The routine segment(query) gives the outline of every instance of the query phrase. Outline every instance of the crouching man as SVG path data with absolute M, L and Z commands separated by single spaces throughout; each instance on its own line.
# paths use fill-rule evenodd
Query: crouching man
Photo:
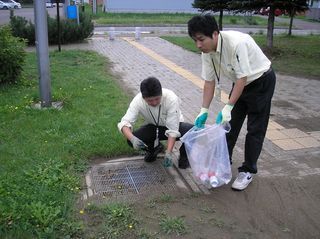
M 175 142 L 189 130 L 194 126 L 188 123 L 183 123 L 183 117 L 180 110 L 180 100 L 172 90 L 162 88 L 160 81 L 154 77 L 149 77 L 141 82 L 140 87 L 141 92 L 137 94 L 131 102 L 126 113 L 118 124 L 118 129 L 127 139 L 130 146 L 137 150 L 143 150 L 147 153 L 143 159 L 147 162 L 151 162 L 155 161 L 157 156 L 165 147 L 159 142 L 167 139 L 167 147 L 163 163 L 167 167 L 172 165 L 173 154 L 172 152 Z M 189 167 L 189 163 L 183 143 L 180 149 L 180 156 L 178 162 L 178 167 L 184 169 Z M 133 125 L 140 114 L 144 120 L 144 124 L 137 130 L 133 130 Z

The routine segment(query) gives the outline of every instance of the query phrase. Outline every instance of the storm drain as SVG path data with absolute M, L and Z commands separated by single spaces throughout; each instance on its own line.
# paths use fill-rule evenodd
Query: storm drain
M 88 191 L 87 196 L 99 201 L 133 201 L 151 196 L 155 196 L 163 194 L 171 194 L 183 189 L 187 189 L 187 187 L 177 172 L 173 167 L 166 169 L 161 165 L 161 160 L 151 163 L 146 163 L 140 159 L 141 160 L 130 161 L 126 160 L 118 162 L 110 162 L 103 164 L 93 166 L 87 175 L 87 180 Z

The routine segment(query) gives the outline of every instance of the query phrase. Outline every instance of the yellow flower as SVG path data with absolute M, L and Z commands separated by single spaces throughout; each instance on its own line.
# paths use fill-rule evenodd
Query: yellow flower
M 79 212 L 80 214 L 84 214 L 84 210 L 80 210 Z

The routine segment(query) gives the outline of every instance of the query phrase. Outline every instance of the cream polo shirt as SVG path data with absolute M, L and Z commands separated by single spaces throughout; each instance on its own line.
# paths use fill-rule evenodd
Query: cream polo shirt
M 163 88 L 162 90 L 161 105 L 159 121 L 159 126 L 164 126 L 168 128 L 165 133 L 166 136 L 174 137 L 176 138 L 181 136 L 179 129 L 179 123 L 184 121 L 183 117 L 180 110 L 180 99 L 176 96 L 174 92 L 168 89 Z M 138 93 L 131 102 L 128 109 L 126 113 L 118 124 L 118 128 L 121 133 L 124 126 L 131 128 L 133 128 L 133 125 L 140 114 L 144 120 L 144 124 L 151 124 L 156 125 L 158 120 L 159 110 L 160 105 L 155 107 L 149 106 L 143 98 L 141 93 Z
M 217 80 L 216 74 L 214 70 L 213 61 L 219 77 L 219 69 L 221 65 L 220 74 L 220 80 L 227 78 L 234 82 L 238 79 L 245 77 L 247 77 L 247 85 L 251 82 L 257 79 L 270 68 L 271 64 L 270 60 L 266 57 L 260 48 L 255 42 L 251 36 L 237 31 L 220 31 L 216 52 L 202 53 L 202 78 L 207 81 Z M 221 64 L 220 63 L 220 53 L 221 55 Z

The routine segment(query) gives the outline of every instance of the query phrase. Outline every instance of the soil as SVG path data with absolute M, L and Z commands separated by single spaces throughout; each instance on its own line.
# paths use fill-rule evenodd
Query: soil
M 320 238 L 320 206 L 319 176 L 310 176 L 303 179 L 295 179 L 287 177 L 275 178 L 260 178 L 257 176 L 246 190 L 240 192 L 231 190 L 230 185 L 227 185 L 211 190 L 209 195 L 200 194 L 196 195 L 188 195 L 183 193 L 174 197 L 173 201 L 161 203 L 157 203 L 156 207 L 150 208 L 146 202 L 140 202 L 135 204 L 136 211 L 139 212 L 144 228 L 157 238 L 211 239 L 212 238 L 229 239 L 233 238 L 240 239 L 259 238 L 263 239 L 286 238 L 296 238 L 303 239 Z M 162 213 L 171 217 L 179 217 L 183 218 L 187 227 L 187 232 L 179 237 L 175 234 L 169 235 L 163 233 L 157 234 L 161 230 L 159 224 L 159 218 Z
M 287 239 L 316 239 L 320 238 L 320 197 L 319 174 L 311 174 L 304 177 L 292 177 L 284 176 L 266 177 L 255 175 L 253 181 L 245 191 L 233 191 L 230 184 L 209 190 L 209 194 L 189 192 L 182 190 L 178 190 L 170 194 L 146 197 L 130 204 L 134 210 L 137 219 L 140 223 L 138 227 L 144 231 L 148 237 L 138 237 L 132 234 L 121 238 L 127 239 L 140 238 L 170 239 L 174 238 L 193 239 L 210 239 L 214 238 L 223 239 L 272 239 L 276 238 Z M 160 222 L 163 217 L 182 218 L 187 229 L 180 235 L 174 232 L 168 234 L 161 230 Z M 104 223 L 97 213 L 91 213 L 85 221 L 89 222 L 91 236 L 96 235 L 94 226 Z M 233 175 L 236 175 L 237 161 L 232 165 Z

